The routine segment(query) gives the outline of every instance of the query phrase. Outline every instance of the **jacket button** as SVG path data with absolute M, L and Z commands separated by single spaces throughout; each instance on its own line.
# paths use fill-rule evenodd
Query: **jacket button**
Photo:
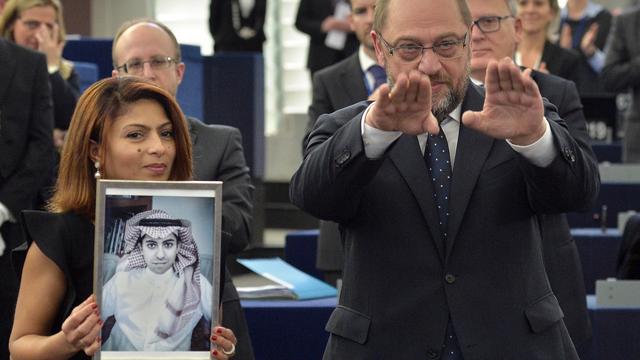
M 337 166 L 339 166 L 343 165 L 346 161 L 350 159 L 351 153 L 349 150 L 344 150 L 342 153 L 335 158 L 335 162 Z
M 448 284 L 452 284 L 455 283 L 456 279 L 455 275 L 451 274 L 446 274 L 445 276 L 445 280 Z
M 427 355 L 429 359 L 435 359 L 439 357 L 439 353 L 436 351 L 432 349 L 430 349 L 427 351 Z
M 572 150 L 568 147 L 565 147 L 564 150 L 565 158 L 571 162 L 575 162 L 576 160 L 575 155 Z

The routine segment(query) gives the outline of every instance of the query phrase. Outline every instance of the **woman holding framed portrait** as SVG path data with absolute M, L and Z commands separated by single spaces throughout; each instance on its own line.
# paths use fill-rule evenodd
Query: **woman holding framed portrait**
M 101 80 L 93 85 L 81 96 L 71 122 L 67 141 L 63 149 L 56 190 L 49 206 L 50 212 L 27 212 L 23 214 L 27 235 L 31 243 L 25 259 L 13 326 L 9 346 L 12 359 L 88 359 L 101 348 L 103 320 L 97 298 L 92 294 L 96 193 L 96 177 L 124 180 L 189 180 L 192 175 L 191 148 L 188 131 L 182 112 L 169 93 L 144 80 L 131 77 L 118 77 Z M 228 359 L 235 354 L 236 338 L 231 330 L 217 326 L 211 335 L 210 357 L 217 359 Z

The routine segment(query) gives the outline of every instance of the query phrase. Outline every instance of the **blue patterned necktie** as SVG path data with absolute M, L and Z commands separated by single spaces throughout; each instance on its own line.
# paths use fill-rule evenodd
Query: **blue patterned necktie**
M 425 152 L 425 158 L 429 173 L 431 179 L 434 187 L 434 192 L 433 196 L 437 206 L 440 223 L 440 227 L 442 238 L 446 249 L 448 219 L 449 215 L 448 207 L 449 197 L 449 190 L 451 179 L 451 164 L 448 146 L 446 138 L 441 128 L 438 135 L 429 134 L 427 138 L 427 148 Z
M 452 172 L 450 155 L 447 140 L 441 128 L 438 135 L 429 134 L 427 138 L 427 145 L 424 156 L 432 183 L 434 188 L 434 192 L 433 196 L 437 206 L 440 223 L 439 223 L 442 236 L 442 240 L 445 250 L 447 242 L 449 210 L 449 194 Z M 463 360 L 458 341 L 450 318 L 446 330 L 445 338 L 442 347 L 441 360 Z
M 385 71 L 384 68 L 379 65 L 373 65 L 369 67 L 367 71 L 373 76 L 374 80 L 374 84 L 372 90 L 371 88 L 371 93 L 372 93 L 381 85 L 387 82 L 387 76 Z

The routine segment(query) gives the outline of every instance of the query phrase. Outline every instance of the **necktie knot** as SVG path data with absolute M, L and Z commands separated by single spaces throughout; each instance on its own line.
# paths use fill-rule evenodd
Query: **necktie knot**
M 385 71 L 384 68 L 379 65 L 376 64 L 369 67 L 367 71 L 372 75 L 374 79 L 374 83 L 373 87 L 372 92 L 387 81 L 387 76 Z

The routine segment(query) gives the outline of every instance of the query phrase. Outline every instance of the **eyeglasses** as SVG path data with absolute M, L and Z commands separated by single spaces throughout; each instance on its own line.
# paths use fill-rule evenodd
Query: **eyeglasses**
M 24 26 L 30 30 L 36 30 L 42 26 L 43 24 L 47 27 L 49 31 L 53 31 L 55 24 L 53 23 L 43 22 L 36 20 L 23 20 L 21 17 L 20 20 L 23 24 Z
M 378 35 L 383 43 L 387 48 L 391 56 L 398 54 L 397 58 L 402 61 L 408 63 L 421 60 L 425 50 L 431 49 L 440 59 L 447 60 L 459 58 L 464 54 L 463 48 L 466 46 L 467 36 L 466 32 L 461 39 L 446 39 L 439 42 L 430 47 L 426 47 L 419 44 L 410 43 L 404 43 L 397 46 L 393 47 L 378 32 Z
M 507 15 L 505 16 L 489 16 L 481 17 L 476 20 L 472 22 L 472 26 L 477 26 L 483 33 L 487 33 L 496 32 L 500 30 L 501 21 L 510 18 L 515 18 L 511 15 Z
M 138 59 L 133 59 L 128 61 L 124 64 L 116 67 L 118 71 L 123 71 L 128 74 L 139 75 L 144 72 L 144 66 L 147 62 L 153 70 L 164 70 L 168 68 L 172 63 L 177 63 L 177 59 L 171 57 L 155 56 L 150 59 L 145 61 Z

